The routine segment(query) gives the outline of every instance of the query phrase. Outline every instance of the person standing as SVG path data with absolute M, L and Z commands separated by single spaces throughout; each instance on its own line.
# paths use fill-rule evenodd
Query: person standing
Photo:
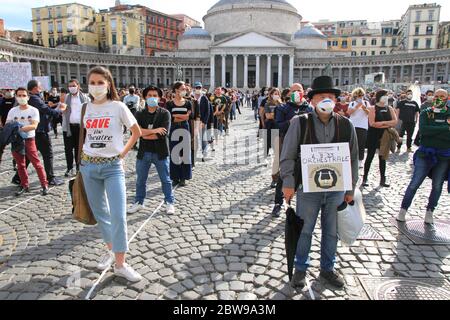
M 434 102 L 434 91 L 432 90 L 428 90 L 426 93 L 425 101 L 423 103 L 420 108 L 420 112 L 421 112 L 433 106 Z M 417 146 L 420 146 L 420 123 L 419 125 L 419 129 L 414 140 L 414 144 Z
M 171 117 L 169 112 L 159 106 L 159 101 L 162 97 L 162 91 L 156 87 L 150 86 L 143 91 L 146 103 L 146 109 L 137 112 L 136 117 L 142 132 L 142 136 L 140 140 L 136 166 L 137 179 L 136 182 L 136 196 L 134 205 L 128 209 L 128 213 L 132 214 L 145 209 L 144 202 L 147 194 L 146 190 L 149 171 L 152 165 L 156 167 L 161 183 L 168 214 L 175 214 L 174 204 L 175 200 L 172 188 L 172 182 L 170 176 L 169 144 L 168 135 L 170 128 Z
M 219 131 L 222 135 L 224 129 L 225 117 L 225 113 L 227 102 L 227 100 L 223 92 L 221 87 L 217 87 L 215 90 L 214 95 L 210 96 L 210 100 L 214 110 L 213 114 L 214 118 L 215 141 L 216 140 L 217 142 Z
M 17 164 L 17 169 L 21 184 L 19 189 L 15 194 L 17 197 L 29 192 L 29 178 L 26 166 L 26 158 L 30 161 L 34 167 L 38 175 L 42 189 L 42 195 L 48 195 L 49 191 L 47 177 L 44 168 L 39 159 L 38 152 L 35 141 L 36 129 L 40 120 L 39 111 L 28 104 L 29 96 L 26 88 L 17 88 L 16 95 L 18 106 L 11 109 L 8 114 L 6 121 L 7 123 L 16 121 L 20 123 L 21 127 L 19 132 L 25 142 L 25 150 L 24 154 L 13 150 L 13 157 Z
M 192 106 L 190 101 L 186 100 L 186 96 L 187 92 L 185 83 L 180 81 L 175 83 L 173 86 L 173 92 L 175 96 L 173 100 L 167 104 L 167 109 L 171 115 L 170 146 L 171 161 L 170 166 L 170 172 L 173 183 L 174 186 L 178 185 L 182 187 L 186 186 L 186 180 L 192 180 L 192 168 L 190 152 L 191 150 L 191 139 L 189 121 L 191 114 Z
M 72 79 L 69 83 L 68 90 L 69 88 L 69 93 L 66 97 L 65 102 L 67 109 L 63 116 L 63 131 L 64 145 L 67 169 L 65 173 L 65 178 L 75 174 L 74 169 L 74 160 L 75 162 L 77 172 L 79 169 L 79 164 L 77 158 L 79 147 L 79 141 L 80 129 L 82 106 L 90 100 L 85 94 L 81 92 L 78 80 Z
M 292 283 L 294 287 L 304 287 L 306 283 L 306 273 L 310 263 L 309 259 L 312 237 L 318 216 L 321 210 L 321 221 L 322 237 L 321 241 L 320 278 L 341 289 L 345 284 L 343 278 L 335 271 L 335 264 L 338 238 L 337 233 L 337 209 L 343 202 L 352 203 L 358 179 L 358 149 L 356 133 L 352 124 L 348 119 L 333 112 L 337 98 L 340 94 L 340 90 L 333 87 L 333 79 L 327 76 L 322 76 L 313 81 L 312 89 L 308 95 L 314 110 L 311 114 L 294 118 L 291 122 L 283 144 L 280 164 L 284 195 L 286 202 L 290 203 L 295 194 L 296 183 L 295 170 L 296 163 L 301 156 L 298 149 L 302 144 L 348 143 L 351 156 L 352 190 L 344 191 L 305 193 L 301 182 L 297 194 L 297 215 L 304 220 L 304 225 L 298 242 L 295 263 L 295 273 Z M 302 134 L 302 125 L 306 125 L 306 131 Z
M 6 122 L 7 116 L 9 112 L 16 104 L 16 100 L 14 90 L 7 90 L 4 97 L 0 100 L 0 126 L 4 126 Z
M 286 103 L 277 108 L 276 117 L 275 121 L 279 130 L 280 142 L 280 154 L 282 149 L 284 140 L 290 125 L 290 121 L 295 117 L 304 114 L 308 114 L 314 111 L 304 97 L 304 90 L 302 85 L 298 83 L 294 83 L 291 87 L 289 93 L 290 97 Z M 283 203 L 283 181 L 279 173 L 275 191 L 275 204 L 271 215 L 276 218 L 280 217 Z
M 420 112 L 420 108 L 416 101 L 413 100 L 413 93 L 410 89 L 407 92 L 407 100 L 402 101 L 398 102 L 396 110 L 397 114 L 397 118 L 402 122 L 401 128 L 399 134 L 402 139 L 406 131 L 407 139 L 407 152 L 412 152 L 412 147 L 413 137 L 415 129 L 419 116 Z M 403 143 L 401 140 L 397 147 L 397 152 L 400 152 Z
M 410 183 L 405 193 L 400 212 L 397 217 L 397 221 L 405 222 L 407 213 L 412 203 L 414 196 L 427 176 L 431 176 L 432 182 L 432 189 L 429 198 L 425 218 L 425 223 L 431 225 L 434 223 L 434 212 L 438 204 L 443 189 L 443 185 L 446 179 L 450 182 L 450 107 L 447 101 L 450 94 L 445 90 L 441 89 L 436 91 L 432 107 L 425 109 L 420 116 L 420 129 L 421 135 L 420 146 L 414 157 L 414 172 Z
M 58 94 L 58 89 L 55 87 L 51 89 L 50 95 L 48 98 L 47 103 L 50 108 L 55 109 L 59 106 L 60 98 Z M 54 132 L 55 138 L 55 140 L 58 136 L 58 134 L 57 127 L 59 123 L 62 123 L 62 119 L 61 115 L 57 117 L 53 117 L 51 123 Z
M 141 135 L 141 131 L 135 118 L 125 104 L 121 102 L 116 90 L 111 73 L 108 69 L 101 67 L 95 67 L 88 72 L 89 93 L 93 100 L 86 105 L 84 118 L 82 119 L 83 127 L 86 131 L 85 140 L 82 146 L 80 169 L 90 207 L 97 221 L 108 250 L 97 266 L 102 271 L 108 269 L 115 259 L 114 272 L 116 276 L 122 277 L 132 282 L 139 282 L 143 278 L 130 266 L 126 262 L 126 253 L 128 249 L 127 223 L 126 216 L 126 190 L 124 164 L 124 160 L 131 149 Z M 132 130 L 132 135 L 124 146 L 123 125 Z
M 352 93 L 353 99 L 354 101 L 349 105 L 348 112 L 349 117 L 355 128 L 358 140 L 359 160 L 359 167 L 363 169 L 363 162 L 365 157 L 365 153 L 367 138 L 367 134 L 369 126 L 369 120 L 368 118 L 370 105 L 368 101 L 364 99 L 366 94 L 363 88 L 356 88 Z
M 133 115 L 135 115 L 137 111 L 140 104 L 140 99 L 139 95 L 136 94 L 136 90 L 134 86 L 131 86 L 129 89 L 129 94 L 125 96 L 123 101 L 125 104 L 129 109 Z
M 376 94 L 375 100 L 376 104 L 375 106 L 369 108 L 369 127 L 367 137 L 368 154 L 365 162 L 362 186 L 368 186 L 368 176 L 372 162 L 378 149 L 381 147 L 381 140 L 386 130 L 395 127 L 397 123 L 397 116 L 395 110 L 388 105 L 388 95 L 386 90 L 379 90 Z M 386 181 L 386 160 L 379 156 L 380 184 L 381 187 L 391 187 Z
M 54 117 L 58 117 L 62 114 L 66 107 L 60 105 L 60 109 L 53 109 L 47 106 L 41 96 L 42 89 L 40 83 L 34 79 L 28 82 L 29 100 L 29 105 L 30 105 L 38 109 L 40 114 L 40 121 L 36 130 L 36 145 L 44 160 L 44 166 L 49 184 L 51 186 L 58 186 L 63 184 L 64 182 L 56 177 L 54 173 L 53 152 L 52 142 L 49 135 L 50 127 L 50 120 Z
M 198 131 L 197 131 L 200 136 L 202 149 L 202 162 L 205 162 L 205 157 L 207 153 L 208 141 L 208 137 L 207 130 L 208 122 L 210 115 L 210 104 L 208 98 L 204 95 L 203 90 L 203 86 L 201 82 L 196 82 L 195 85 L 193 104 L 197 106 L 193 109 L 198 110 L 199 113 L 197 117 L 199 121 L 197 122 L 198 126 Z M 198 142 L 199 141 L 195 142 L 197 147 Z M 193 152 L 196 154 L 196 151 Z

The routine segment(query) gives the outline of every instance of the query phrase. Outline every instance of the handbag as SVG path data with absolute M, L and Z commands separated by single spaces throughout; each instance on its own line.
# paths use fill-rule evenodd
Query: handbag
M 80 172 L 78 172 L 75 178 L 69 182 L 69 191 L 71 195 L 72 199 L 72 214 L 74 219 L 84 224 L 89 225 L 96 225 L 97 222 L 91 210 L 85 190 L 82 176 Z M 80 148 L 77 157 L 77 163 L 80 163 L 81 153 L 82 147 L 84 143 L 86 134 L 84 126 L 84 117 L 86 110 L 87 104 L 83 104 L 82 110 L 82 114 L 80 128 L 80 137 L 79 144 Z

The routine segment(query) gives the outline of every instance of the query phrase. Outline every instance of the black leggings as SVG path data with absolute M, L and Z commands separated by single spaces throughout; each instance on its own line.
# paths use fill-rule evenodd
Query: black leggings
M 362 128 L 356 128 L 356 132 L 358 141 L 359 153 L 359 159 L 360 161 L 364 160 L 365 152 L 367 141 L 367 130 Z
M 376 153 L 376 149 L 370 146 L 369 145 L 367 157 L 364 168 L 364 178 L 367 178 L 370 170 L 371 164 L 374 158 Z M 379 168 L 381 176 L 381 178 L 384 178 L 386 174 L 386 160 L 383 160 L 381 156 L 379 158 Z

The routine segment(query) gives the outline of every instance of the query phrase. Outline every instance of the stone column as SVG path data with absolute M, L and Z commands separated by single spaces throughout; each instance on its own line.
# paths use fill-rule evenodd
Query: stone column
M 164 89 L 167 85 L 167 70 L 164 66 L 163 71 L 163 75 L 162 79 L 163 83 L 163 87 Z
M 210 92 L 212 92 L 214 91 L 215 83 L 215 55 L 211 55 L 210 60 Z
M 248 55 L 244 55 L 244 89 L 248 89 Z
M 116 71 L 117 83 L 117 85 L 119 85 L 123 82 L 122 81 L 120 74 L 120 69 L 118 65 L 115 66 Z
M 359 84 L 364 84 L 365 81 L 363 72 L 363 67 L 359 67 L 359 76 L 358 74 L 359 80 Z
M 260 55 L 256 55 L 256 89 L 259 89 L 260 87 Z
M 56 81 L 60 87 L 62 86 L 61 79 L 61 67 L 59 62 L 56 63 L 57 75 L 57 81 Z
M 144 86 L 148 86 L 149 84 L 148 77 L 149 79 L 148 72 L 148 68 L 146 67 L 144 67 L 144 80 L 143 82 Z
M 139 67 L 136 66 L 135 69 L 135 85 L 138 89 L 139 85 Z
M 343 71 L 342 73 L 343 70 L 342 67 L 339 67 L 339 71 L 338 78 L 339 76 L 338 80 L 339 78 L 338 82 L 339 80 L 339 86 L 342 86 L 343 84 L 342 75 Z
M 155 86 L 156 86 L 160 85 L 158 83 L 158 69 L 159 68 L 155 67 L 153 69 L 153 82 Z
M 76 64 L 77 72 L 77 79 L 81 84 L 81 71 L 80 67 L 81 68 L 79 63 Z
M 313 69 L 315 69 L 311 67 L 310 69 L 309 76 L 310 86 L 312 85 L 313 79 Z
M 389 80 L 392 84 L 394 82 L 393 79 L 393 74 L 394 66 L 391 65 L 389 71 Z
M 70 63 L 67 63 L 67 84 L 71 79 L 71 70 Z
M 41 69 L 41 64 L 39 60 L 36 60 L 36 66 L 37 72 L 37 76 L 42 76 Z
M 402 83 L 403 83 L 404 71 L 404 65 L 401 65 L 400 75 L 399 82 Z
M 290 55 L 289 58 L 289 84 L 287 85 L 291 86 L 294 82 L 294 55 Z M 301 82 L 301 79 L 300 80 Z
M 204 85 L 205 79 L 205 69 L 203 68 L 199 69 L 201 70 L 201 81 L 202 85 Z
M 221 83 L 222 87 L 226 87 L 226 55 L 222 55 L 222 64 L 221 81 L 222 79 Z
M 271 87 L 271 81 L 272 63 L 272 59 L 271 61 L 272 55 L 267 55 L 267 74 L 266 85 L 267 87 Z
M 46 68 L 47 76 L 50 77 L 51 77 L 51 70 L 50 61 L 47 61 L 46 64 Z
M 426 70 L 427 64 L 423 64 L 422 67 L 422 76 L 421 80 L 424 84 L 425 83 L 426 77 Z
M 435 63 L 434 66 L 434 70 L 433 77 L 432 81 L 437 82 L 438 70 L 438 63 Z
M 283 88 L 283 82 L 282 84 L 283 77 L 283 73 L 282 75 L 283 69 L 283 55 L 278 55 L 278 88 Z
M 232 78 L 233 76 L 232 82 L 232 86 L 233 88 L 237 88 L 237 55 L 233 55 L 233 69 Z
M 411 82 L 414 82 L 415 80 L 415 65 L 412 65 L 411 68 Z
M 126 66 L 125 69 L 126 73 L 125 82 L 125 87 L 130 85 L 130 71 L 128 66 Z
M 445 83 L 449 82 L 450 78 L 449 71 L 450 73 L 449 67 L 450 69 L 450 62 L 447 62 L 446 65 L 445 73 L 444 78 L 444 82 L 447 82 Z

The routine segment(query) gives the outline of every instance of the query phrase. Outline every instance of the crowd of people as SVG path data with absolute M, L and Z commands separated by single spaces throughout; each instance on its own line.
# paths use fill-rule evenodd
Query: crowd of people
M 414 101 L 412 91 L 394 93 L 386 90 L 367 92 L 361 87 L 351 92 L 344 92 L 334 86 L 331 77 L 323 76 L 316 79 L 306 91 L 301 84 L 295 83 L 288 89 L 267 88 L 254 92 L 219 87 L 208 91 L 199 81 L 192 86 L 183 82 L 175 82 L 169 91 L 157 87 L 116 89 L 110 70 L 95 66 L 88 74 L 88 92 L 84 93 L 77 79 L 70 80 L 67 88 L 54 88 L 48 93 L 44 93 L 39 82 L 31 80 L 26 88 L 5 91 L 1 97 L 0 108 L 3 148 L 10 142 L 17 173 L 12 182 L 19 185 L 16 197 L 30 191 L 27 166 L 30 162 L 37 171 L 44 195 L 49 194 L 49 185 L 59 185 L 63 183 L 54 173 L 51 130 L 58 139 L 58 126 L 62 127 L 66 164 L 65 177 L 72 177 L 79 172 L 83 178 L 87 196 L 107 248 L 98 265 L 99 270 L 104 270 L 114 263 L 115 274 L 134 282 L 143 279 L 125 260 L 128 249 L 126 216 L 146 209 L 147 184 L 150 168 L 154 165 L 159 176 L 168 214 L 175 214 L 174 187 L 184 187 L 193 176 L 193 168 L 198 160 L 205 162 L 209 153 L 214 152 L 217 141 L 230 132 L 230 127 L 243 106 L 251 107 L 259 127 L 258 136 L 265 138 L 265 156 L 273 155 L 271 188 L 276 189 L 272 217 L 280 218 L 284 203 L 290 204 L 295 195 L 297 200 L 297 213 L 304 223 L 297 249 L 296 270 L 293 281 L 294 287 L 304 287 L 312 236 L 320 210 L 322 224 L 321 277 L 336 287 L 344 287 L 344 281 L 334 267 L 338 240 L 336 224 L 337 208 L 343 202 L 352 203 L 360 176 L 359 169 L 363 169 L 362 187 L 368 186 L 370 167 L 377 153 L 379 158 L 380 187 L 389 188 L 386 168 L 392 145 L 400 153 L 406 135 L 407 152 L 412 152 L 413 141 L 419 148 L 414 157 L 415 169 L 397 218 L 404 221 L 415 194 L 427 176 L 432 176 L 432 188 L 425 219 L 426 224 L 433 224 L 433 214 L 438 204 L 445 180 L 449 178 L 450 144 L 450 108 L 448 104 L 448 92 L 444 90 L 428 91 L 422 98 L 421 105 Z M 352 191 L 305 193 L 297 168 L 301 156 L 300 145 L 321 143 L 348 143 L 351 157 Z M 133 148 L 137 151 L 135 201 L 127 207 L 126 197 L 124 160 Z M 419 123 L 420 128 L 417 138 L 413 136 Z M 44 160 L 42 165 L 38 151 Z

